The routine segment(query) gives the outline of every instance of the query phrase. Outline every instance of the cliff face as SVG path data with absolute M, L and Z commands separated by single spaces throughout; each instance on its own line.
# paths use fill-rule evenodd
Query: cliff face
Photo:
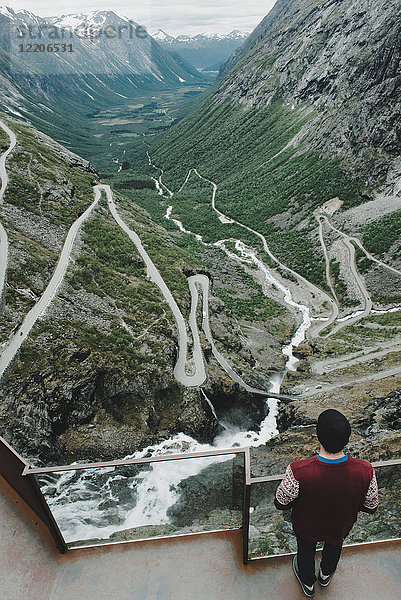
M 219 75 L 222 76 L 226 75 L 245 55 L 262 41 L 269 29 L 276 25 L 276 23 L 285 25 L 284 19 L 289 11 L 291 10 L 292 3 L 285 0 L 277 0 L 271 10 L 262 20 L 245 41 L 243 45 L 235 50 L 221 66 L 219 71 Z
M 379 182 L 393 183 L 394 173 L 400 174 L 401 132 L 401 7 L 399 1 L 380 2 L 343 0 L 307 0 L 286 2 L 279 0 L 240 50 L 233 54 L 223 66 L 222 73 L 225 77 L 216 93 L 216 100 L 230 99 L 249 107 L 264 107 L 269 105 L 274 95 L 279 93 L 287 103 L 296 107 L 305 104 L 314 113 L 299 135 L 297 141 L 328 156 L 339 156 L 351 173 L 361 175 L 374 187 Z

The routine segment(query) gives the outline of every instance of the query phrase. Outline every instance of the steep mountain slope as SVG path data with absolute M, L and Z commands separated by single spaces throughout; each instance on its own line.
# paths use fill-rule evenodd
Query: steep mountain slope
M 279 2 L 250 39 L 255 45 L 224 78 L 203 105 L 187 118 L 173 127 L 155 147 L 155 159 L 165 170 L 167 183 L 179 187 L 189 168 L 194 167 L 219 185 L 215 203 L 221 211 L 266 234 L 279 257 L 310 279 L 324 286 L 324 257 L 320 245 L 313 211 L 333 197 L 341 197 L 343 211 L 371 199 L 373 190 L 381 186 L 390 196 L 399 192 L 401 142 L 400 137 L 400 6 L 396 0 L 373 7 L 368 0 L 356 4 L 348 0 L 305 0 L 301 2 Z
M 305 0 L 301 2 L 279 2 L 249 38 L 239 54 L 228 61 L 227 68 L 236 67 L 218 89 L 220 98 L 229 98 L 247 106 L 266 107 L 278 89 L 284 99 L 297 107 L 306 103 L 313 107 L 314 115 L 299 140 L 324 153 L 340 156 L 352 173 L 367 179 L 371 185 L 383 182 L 390 168 L 401 152 L 400 74 L 401 42 L 400 5 L 397 0 L 374 5 L 366 0 L 355 4 L 351 2 Z
M 191 65 L 177 65 L 171 55 L 165 52 L 140 25 L 111 11 L 100 11 L 79 15 L 69 15 L 58 18 L 44 19 L 26 11 L 14 11 L 5 7 L 0 14 L 1 45 L 4 50 L 10 53 L 10 68 L 11 72 L 39 75 L 102 75 L 118 80 L 120 76 L 133 77 L 126 85 L 134 85 L 140 83 L 145 86 L 175 83 L 181 78 L 201 77 Z M 44 45 L 45 49 L 30 50 L 26 47 L 30 41 L 33 45 L 35 41 Z M 48 44 L 59 43 L 60 49 L 47 48 Z M 65 49 L 61 48 L 63 41 L 69 46 Z
M 285 22 L 289 13 L 293 10 L 300 10 L 287 0 L 277 0 L 276 2 L 270 11 L 248 37 L 241 47 L 237 48 L 227 59 L 221 66 L 220 71 L 220 75 L 226 75 L 239 61 L 244 56 L 252 49 L 263 40 L 269 30 L 270 30 L 277 25 L 277 28 L 285 28 Z
M 129 240 L 118 229 L 102 204 L 84 227 L 81 238 L 74 251 L 74 258 L 57 298 L 39 321 L 1 385 L 0 418 L 2 434 L 26 454 L 54 460 L 65 450 L 89 457 L 125 452 L 153 439 L 162 419 L 167 432 L 181 413 L 179 430 L 185 430 L 184 405 L 192 394 L 186 396 L 173 379 L 174 347 L 173 321 L 156 288 L 147 280 L 144 265 Z M 4 311 L 1 322 L 2 349 L 10 335 L 41 295 L 49 281 L 68 228 L 93 200 L 93 184 L 97 179 L 87 164 L 29 126 L 12 121 L 8 123 L 17 136 L 17 145 L 8 162 L 9 182 L 1 215 L 10 242 L 10 254 Z M 180 288 L 180 262 L 186 264 L 184 255 L 173 248 L 163 232 L 153 229 L 142 210 L 134 211 L 136 227 L 148 229 L 147 240 L 171 259 L 172 266 L 165 265 L 176 285 Z M 190 420 L 196 422 L 197 400 L 193 406 Z M 146 426 L 146 418 L 153 419 L 153 425 Z M 156 411 L 157 417 L 151 417 L 149 411 Z
M 96 11 L 86 14 L 74 14 L 48 19 L 52 24 L 59 29 L 74 33 L 74 42 L 78 32 L 88 47 L 92 46 L 91 59 L 95 58 L 101 63 L 95 67 L 101 75 L 106 73 L 116 78 L 119 74 L 132 75 L 140 75 L 145 78 L 152 77 L 160 84 L 171 85 L 183 80 L 202 80 L 200 74 L 190 65 L 184 62 L 178 65 L 171 53 L 166 53 L 158 43 L 138 24 L 111 11 Z M 86 70 L 91 73 L 97 73 L 89 64 Z M 81 62 L 80 69 L 85 65 Z

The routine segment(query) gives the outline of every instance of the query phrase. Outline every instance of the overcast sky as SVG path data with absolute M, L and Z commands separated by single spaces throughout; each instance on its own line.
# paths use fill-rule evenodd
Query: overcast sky
M 160 28 L 172 35 L 187 34 L 195 34 L 205 32 L 228 33 L 234 29 L 238 29 L 244 32 L 251 32 L 274 5 L 275 0 L 181 0 L 177 2 L 166 0 L 117 0 L 113 3 L 109 0 L 60 0 L 57 4 L 52 0 L 11 0 L 3 2 L 0 3 L 16 10 L 24 8 L 42 17 L 74 13 L 90 12 L 94 10 L 113 10 L 119 14 L 126 16 L 146 26 L 151 34 Z

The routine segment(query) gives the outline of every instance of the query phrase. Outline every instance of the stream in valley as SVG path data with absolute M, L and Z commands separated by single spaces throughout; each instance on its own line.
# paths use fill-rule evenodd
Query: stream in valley
M 41 487 L 67 543 L 97 539 L 107 540 L 113 533 L 133 528 L 169 524 L 169 509 L 177 503 L 181 495 L 180 484 L 187 479 L 198 475 L 208 467 L 233 460 L 233 455 L 218 456 L 161 462 L 150 465 L 133 465 L 121 467 L 111 467 L 81 471 L 67 471 L 61 474 L 41 477 Z M 278 400 L 266 397 L 266 416 L 255 431 L 245 431 L 220 421 L 220 431 L 211 445 L 202 443 L 182 433 L 178 434 L 159 444 L 148 447 L 126 458 L 155 457 L 170 454 L 189 453 L 232 448 L 234 455 L 236 447 L 259 446 L 278 433 L 276 421 Z M 273 285 L 282 295 L 285 303 L 300 314 L 301 322 L 289 343 L 281 349 L 286 359 L 286 370 L 296 370 L 297 360 L 292 350 L 301 343 L 312 321 L 310 309 L 294 300 L 290 290 L 277 280 L 256 253 L 239 240 L 235 240 L 236 254 L 227 249 L 223 241 L 215 243 L 233 260 L 256 266 L 263 280 L 263 292 L 269 296 Z M 270 393 L 279 393 L 284 373 L 274 373 L 270 380 Z

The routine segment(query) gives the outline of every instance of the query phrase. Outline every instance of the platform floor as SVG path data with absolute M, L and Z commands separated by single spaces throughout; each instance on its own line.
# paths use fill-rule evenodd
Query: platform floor
M 243 566 L 241 559 L 241 532 L 235 532 L 187 537 L 165 541 L 153 541 L 99 548 L 69 551 L 65 556 L 59 554 L 50 535 L 34 514 L 13 491 L 4 480 L 0 478 L 0 596 L 1 600 L 274 600 L 300 600 L 304 597 L 292 573 L 290 557 L 262 560 Z M 384 544 L 345 550 L 336 575 L 329 587 L 325 589 L 317 587 L 315 597 L 327 600 L 401 600 L 401 543 L 393 542 Z

